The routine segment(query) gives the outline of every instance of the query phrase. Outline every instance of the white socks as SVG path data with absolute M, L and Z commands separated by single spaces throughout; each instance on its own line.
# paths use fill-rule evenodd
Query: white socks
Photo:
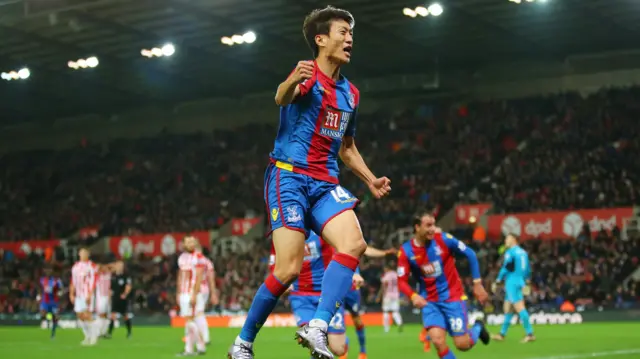
M 185 338 L 186 336 L 185 345 L 185 353 L 193 353 L 193 347 L 195 343 L 198 351 L 204 351 L 206 350 L 204 341 L 201 336 L 197 325 L 193 320 L 189 320 L 186 324 L 185 329 Z
M 396 325 L 401 326 L 403 325 L 403 320 L 401 314 L 398 312 L 396 311 L 392 313 L 393 318 Z
M 391 319 L 389 314 L 388 312 L 384 312 L 383 315 L 383 322 L 384 330 L 385 332 L 389 332 L 391 323 L 390 324 Z
M 205 316 L 203 315 L 199 315 L 195 318 L 195 322 L 201 335 L 204 342 L 206 343 L 210 342 L 210 335 L 207 321 Z

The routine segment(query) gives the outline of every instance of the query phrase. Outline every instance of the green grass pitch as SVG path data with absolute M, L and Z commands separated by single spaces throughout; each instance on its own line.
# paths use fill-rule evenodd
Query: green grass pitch
M 479 345 L 466 353 L 456 353 L 458 358 L 481 359 L 570 359 L 593 358 L 640 359 L 640 323 L 600 323 L 592 324 L 535 327 L 538 342 L 520 345 L 519 340 L 524 335 L 520 326 L 512 327 L 506 342 L 493 342 L 488 346 Z M 60 329 L 56 338 L 50 341 L 48 331 L 37 328 L 11 327 L 0 327 L 0 357 L 10 359 L 97 359 L 112 358 L 116 359 L 173 358 L 182 348 L 181 338 L 183 330 L 174 328 L 134 327 L 133 338 L 126 340 L 124 327 L 114 330 L 114 339 L 101 341 L 94 347 L 81 347 L 82 334 L 79 329 Z M 424 353 L 418 339 L 419 326 L 407 326 L 402 334 L 394 329 L 386 335 L 380 327 L 367 327 L 368 359 L 397 359 L 438 358 L 435 352 Z M 308 359 L 310 355 L 294 343 L 294 328 L 264 328 L 255 345 L 257 359 Z M 212 343 L 205 357 L 226 359 L 226 351 L 239 329 L 215 329 L 211 330 Z M 347 333 L 351 341 L 349 359 L 358 357 L 357 338 L 353 328 L 349 328 Z

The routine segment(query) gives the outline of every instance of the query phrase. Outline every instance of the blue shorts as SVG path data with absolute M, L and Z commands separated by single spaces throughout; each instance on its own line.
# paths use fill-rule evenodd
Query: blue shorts
M 359 315 L 360 311 L 361 295 L 360 290 L 356 289 L 353 289 L 349 291 L 344 300 L 344 308 L 348 311 L 353 315 Z
M 309 323 L 313 318 L 320 301 L 320 296 L 313 296 L 291 295 L 289 298 L 291 308 L 298 326 L 302 326 Z M 344 320 L 344 308 L 340 307 L 329 324 L 328 331 L 329 334 L 344 334 L 346 330 Z
M 358 199 L 339 185 L 315 179 L 303 174 L 296 173 L 277 167 L 273 164 L 269 164 L 265 174 L 264 198 L 269 214 L 271 231 L 283 227 L 302 232 L 308 237 L 310 229 L 320 235 L 327 222 L 344 211 L 352 209 L 357 205 Z
M 58 304 L 56 303 L 41 303 L 40 306 L 40 311 L 43 312 L 47 313 L 58 314 Z
M 422 317 L 424 328 L 438 327 L 446 330 L 450 336 L 461 336 L 467 334 L 468 328 L 468 315 L 466 303 L 465 301 L 456 301 L 452 302 L 429 302 L 422 310 Z
M 506 301 L 513 304 L 524 300 L 523 289 L 523 285 L 516 283 L 517 284 L 512 284 L 506 283 L 505 286 L 505 301 Z

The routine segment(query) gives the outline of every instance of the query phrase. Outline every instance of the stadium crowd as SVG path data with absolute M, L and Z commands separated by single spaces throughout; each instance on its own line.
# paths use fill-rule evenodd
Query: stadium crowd
M 410 217 L 420 208 L 431 207 L 444 214 L 457 202 L 492 202 L 500 212 L 634 205 L 638 203 L 640 163 L 636 160 L 640 141 L 634 121 L 640 113 L 640 88 L 605 90 L 587 97 L 569 94 L 509 101 L 415 105 L 393 112 L 382 111 L 359 118 L 357 145 L 374 171 L 393 179 L 392 196 L 384 201 L 371 201 L 366 188 L 351 174 L 342 175 L 343 184 L 362 200 L 359 213 L 365 235 L 380 247 L 389 233 L 410 223 Z M 216 228 L 231 218 L 260 215 L 263 211 L 262 178 L 276 128 L 272 125 L 253 125 L 234 130 L 184 135 L 162 133 L 153 137 L 134 140 L 117 140 L 107 144 L 86 144 L 63 151 L 39 151 L 5 154 L 0 160 L 0 240 L 63 238 L 87 226 L 99 226 L 101 235 L 200 230 Z M 535 290 L 531 298 L 534 305 L 556 307 L 566 299 L 584 305 L 622 306 L 637 303 L 640 292 L 637 282 L 623 289 L 619 284 L 638 264 L 640 246 L 637 237 L 625 243 L 614 233 L 604 233 L 600 236 L 572 241 L 529 241 L 524 244 L 532 254 Z M 215 259 L 223 309 L 245 310 L 265 273 L 268 256 L 267 240 L 256 239 L 255 251 Z M 136 276 L 134 300 L 139 311 L 166 311 L 175 306 L 175 257 L 158 261 L 136 257 L 127 265 Z M 37 252 L 22 262 L 2 253 L 0 267 L 0 313 L 34 310 L 35 280 L 40 274 L 45 260 Z M 497 242 L 470 243 L 481 255 L 487 282 L 495 276 L 500 254 Z M 368 283 L 363 289 L 368 304 L 375 302 L 383 260 L 363 261 L 363 274 Z M 51 264 L 68 280 L 68 259 L 56 257 Z

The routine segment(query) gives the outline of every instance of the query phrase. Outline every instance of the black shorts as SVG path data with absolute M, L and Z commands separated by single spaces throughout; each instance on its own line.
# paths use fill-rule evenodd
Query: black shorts
M 112 308 L 111 312 L 114 313 L 118 313 L 122 315 L 126 315 L 131 312 L 130 302 L 126 299 L 124 300 L 120 298 L 112 298 Z

